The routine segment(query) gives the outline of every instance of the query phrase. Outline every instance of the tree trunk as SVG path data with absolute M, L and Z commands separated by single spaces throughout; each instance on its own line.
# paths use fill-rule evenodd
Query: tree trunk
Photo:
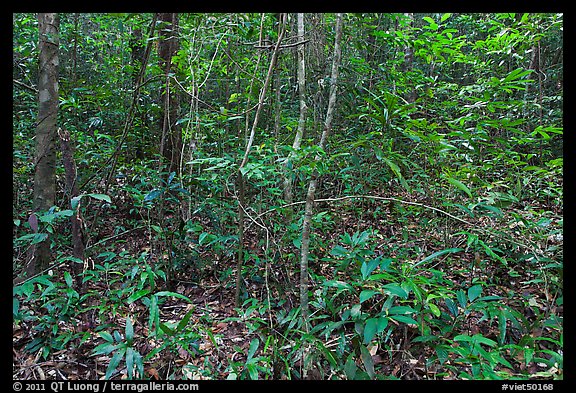
M 55 178 L 55 165 L 56 161 L 55 144 L 59 95 L 58 75 L 59 67 L 59 17 L 57 13 L 38 13 L 39 29 L 39 63 L 38 86 L 38 116 L 35 137 L 35 165 L 33 199 L 33 212 L 39 214 L 46 211 L 55 204 L 56 183 Z M 32 250 L 32 260 L 28 263 L 27 270 L 30 276 L 46 269 L 49 265 L 51 257 L 50 246 L 50 238 L 34 246 Z
M 306 120 L 307 107 L 306 103 L 305 80 L 305 68 L 304 47 L 304 43 L 303 43 L 298 46 L 297 51 L 298 58 L 297 63 L 297 77 L 299 94 L 300 108 L 300 113 L 297 130 L 292 148 L 297 151 L 300 147 L 304 132 Z M 286 174 L 284 181 L 284 188 L 285 200 L 288 204 L 293 202 L 292 177 L 290 173 L 290 164 L 293 157 L 293 153 L 291 153 L 288 158 L 285 166 Z M 304 40 L 304 13 L 298 13 L 297 16 L 298 35 L 297 42 L 303 42 Z
M 279 27 L 278 39 L 273 50 L 268 71 L 263 85 L 261 89 L 254 119 L 246 147 L 243 159 L 239 166 L 238 173 L 238 183 L 239 195 L 238 199 L 239 209 L 238 219 L 242 221 L 244 217 L 245 199 L 245 187 L 246 183 L 242 172 L 248 160 L 250 151 L 255 137 L 255 133 L 263 106 L 265 97 L 272 78 L 273 71 L 277 61 L 280 44 L 283 38 L 285 31 L 283 22 Z M 240 295 L 241 273 L 243 258 L 243 239 L 244 229 L 243 222 L 239 222 L 239 247 L 237 265 L 236 280 L 235 303 L 238 308 L 240 305 Z
M 178 113 L 178 103 L 177 96 L 171 92 L 172 85 L 171 81 L 172 65 L 172 57 L 178 52 L 179 44 L 177 33 L 178 27 L 178 13 L 160 13 L 159 16 L 162 26 L 160 33 L 161 38 L 158 45 L 158 53 L 161 60 L 161 66 L 164 71 L 165 79 L 165 86 L 162 101 L 163 114 L 162 119 L 162 132 L 160 146 L 160 154 L 165 158 L 168 163 L 168 172 L 176 172 L 180 176 L 180 158 L 182 147 L 182 137 L 180 129 L 176 125 Z
M 310 244 L 311 224 L 313 212 L 315 193 L 317 185 L 318 175 L 317 171 L 313 172 L 306 197 L 305 214 L 303 222 L 301 250 L 300 275 L 300 300 L 301 308 L 302 326 L 305 332 L 309 332 L 310 327 L 310 323 L 308 319 L 309 312 L 308 297 L 308 286 L 309 248 Z M 324 127 L 319 145 L 321 149 L 325 148 L 327 139 L 330 133 L 336 100 L 337 84 L 341 54 L 341 50 L 340 45 L 342 33 L 342 14 L 338 12 L 336 21 L 335 34 L 334 52 L 331 75 L 330 94 Z M 303 378 L 306 379 L 310 364 L 307 354 L 305 350 L 303 365 Z M 316 160 L 320 160 L 320 156 L 316 155 Z

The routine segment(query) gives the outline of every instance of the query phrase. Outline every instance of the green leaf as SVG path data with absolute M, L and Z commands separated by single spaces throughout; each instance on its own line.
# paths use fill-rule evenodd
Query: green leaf
M 474 338 L 470 336 L 466 335 L 458 335 L 454 337 L 453 340 L 459 342 L 474 342 Z
M 440 317 L 441 313 L 440 309 L 436 305 L 432 303 L 428 303 L 428 306 L 431 311 L 436 317 Z
M 363 343 L 366 345 L 370 343 L 376 334 L 378 329 L 378 318 L 371 318 L 366 321 L 363 332 L 364 336 Z
M 32 234 L 28 234 L 20 237 L 13 241 L 17 244 L 28 242 L 32 245 L 40 243 L 44 241 L 48 238 L 48 234 L 44 233 L 36 233 Z
M 476 342 L 488 345 L 488 346 L 493 347 L 497 345 L 497 342 L 488 338 L 487 338 L 480 334 L 477 334 L 473 336 L 473 340 L 474 338 Z
M 390 283 L 383 286 L 386 290 L 392 294 L 401 298 L 405 299 L 408 297 L 408 293 L 400 286 L 399 285 L 394 283 Z
M 185 300 L 190 303 L 192 303 L 192 301 L 187 297 L 181 294 L 175 292 L 167 291 L 160 291 L 159 293 L 158 291 L 155 295 L 159 297 L 162 296 L 168 296 L 175 297 L 180 299 Z
M 128 376 L 128 379 L 133 379 L 134 375 L 134 352 L 133 348 L 127 348 L 126 353 L 126 357 L 125 359 Z
M 143 297 L 147 295 L 151 292 L 149 289 L 143 289 L 134 293 L 130 296 L 129 296 L 127 300 L 126 300 L 128 304 L 130 304 Z
M 399 322 L 401 322 L 407 324 L 411 324 L 418 325 L 418 322 L 412 318 L 404 315 L 392 315 L 389 317 Z
M 95 347 L 92 352 L 92 356 L 102 355 L 106 355 L 112 352 L 117 349 L 118 345 L 119 344 L 104 343 Z
M 113 343 L 114 341 L 114 340 L 112 336 L 109 332 L 103 331 L 102 331 L 98 333 L 104 340 L 110 343 Z
M 470 302 L 472 302 L 481 294 L 482 290 L 482 289 L 481 285 L 474 285 L 468 289 L 468 298 Z
M 388 310 L 389 314 L 413 314 L 417 312 L 416 310 L 411 307 L 407 306 L 393 306 Z
M 440 21 L 441 23 L 448 19 L 452 14 L 450 13 L 444 13 L 442 16 Z
M 386 328 L 388 326 L 389 322 L 388 318 L 384 316 L 378 318 L 377 328 L 377 332 L 379 333 L 383 332 Z
M 117 368 L 120 362 L 124 356 L 126 349 L 127 348 L 120 348 L 113 356 L 110 362 L 106 372 L 105 379 L 109 379 L 113 375 Z
M 347 256 L 349 252 L 343 247 L 339 245 L 338 245 L 334 247 L 330 252 L 331 255 L 339 257 L 343 257 Z
M 102 194 L 92 194 L 87 194 L 87 196 L 88 196 L 95 199 L 104 201 L 110 203 L 112 203 L 111 199 L 108 195 Z
M 372 357 L 369 351 L 366 347 L 365 345 L 361 345 L 360 348 L 361 354 L 361 358 L 364 365 L 364 367 L 370 378 L 374 378 L 375 374 L 374 365 Z
M 439 251 L 438 251 L 432 254 L 420 261 L 413 265 L 412 264 L 412 268 L 414 268 L 420 265 L 430 261 L 438 257 L 439 256 L 449 253 L 456 253 L 464 250 L 461 248 L 448 248 L 450 249 L 446 249 Z
M 469 188 L 464 184 L 458 180 L 447 176 L 443 176 L 448 182 L 459 189 L 464 192 L 471 198 L 472 198 L 472 194 Z
M 14 297 L 13 298 L 13 316 L 17 316 L 19 313 L 19 309 L 20 303 L 18 298 Z
M 130 318 L 128 317 L 126 317 L 125 336 L 128 342 L 132 342 L 134 338 L 134 331 L 132 322 Z
M 357 368 L 357 366 L 352 355 L 353 354 L 350 354 L 344 366 L 344 371 L 348 380 L 353 380 L 356 374 Z
M 250 362 L 246 364 L 246 369 L 247 369 L 251 380 L 258 380 L 258 371 L 255 364 Z
M 144 202 L 149 202 L 155 199 L 160 196 L 163 192 L 164 191 L 159 189 L 155 189 L 151 191 L 144 197 Z
M 359 298 L 361 303 L 369 299 L 376 294 L 380 293 L 379 292 L 374 290 L 363 290 L 360 294 Z
M 247 357 L 247 361 L 249 361 L 254 355 L 259 345 L 259 339 L 257 338 L 255 338 L 251 341 Z
M 461 289 L 456 292 L 456 296 L 459 303 L 462 308 L 466 308 L 467 302 L 467 300 L 466 295 L 462 289 Z
M 159 329 L 164 333 L 169 336 L 174 336 L 175 332 L 175 331 L 164 323 L 160 321 L 159 325 Z
M 367 262 L 366 261 L 362 263 L 361 269 L 362 279 L 365 279 L 364 280 L 379 266 L 381 261 L 380 258 L 377 258 Z
M 188 323 L 195 310 L 193 306 L 184 317 L 178 324 L 176 328 L 176 330 L 180 332 L 184 330 Z
M 73 280 L 70 273 L 67 271 L 65 271 L 64 274 L 65 281 L 68 287 L 72 288 L 73 284 Z

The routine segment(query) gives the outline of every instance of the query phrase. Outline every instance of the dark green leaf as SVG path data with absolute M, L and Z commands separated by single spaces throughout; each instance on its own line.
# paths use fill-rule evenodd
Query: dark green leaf
M 387 291 L 394 295 L 402 298 L 405 299 L 408 297 L 408 293 L 400 286 L 397 284 L 391 283 L 383 286 Z
M 418 323 L 417 321 L 410 317 L 403 315 L 392 315 L 389 317 L 399 322 L 401 322 L 407 324 L 412 324 L 417 325 Z
M 364 290 L 360 293 L 359 297 L 360 303 L 361 303 L 369 299 L 376 294 L 380 293 L 379 292 L 374 290 Z
M 130 304 L 143 297 L 147 295 L 151 292 L 149 289 L 143 289 L 134 293 L 130 296 L 129 296 L 127 300 L 126 300 L 128 304 Z
M 114 374 L 124 355 L 126 349 L 124 348 L 120 348 L 113 356 L 110 362 L 106 371 L 105 379 L 110 379 L 110 377 Z
M 374 378 L 375 374 L 374 365 L 372 357 L 369 351 L 364 344 L 360 346 L 361 354 L 361 358 L 364 365 L 364 367 L 370 378 Z
M 366 321 L 363 334 L 364 334 L 363 344 L 368 345 L 372 340 L 376 334 L 378 329 L 378 319 L 376 318 L 371 318 Z
M 481 294 L 482 290 L 482 289 L 481 285 L 474 285 L 468 289 L 468 298 L 470 302 L 472 302 Z

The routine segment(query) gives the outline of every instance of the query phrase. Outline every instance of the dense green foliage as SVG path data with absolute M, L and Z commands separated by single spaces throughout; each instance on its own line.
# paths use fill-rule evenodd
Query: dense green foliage
M 299 117 L 295 46 L 282 48 L 243 176 L 246 182 L 241 308 L 233 305 L 238 238 L 238 191 L 236 182 L 254 112 L 270 60 L 271 49 L 258 49 L 259 33 L 275 44 L 280 20 L 276 14 L 179 14 L 179 51 L 172 59 L 172 93 L 179 99 L 177 126 L 184 143 L 179 171 L 169 173 L 159 151 L 165 76 L 156 50 L 158 30 L 149 38 L 151 14 L 61 14 L 60 31 L 60 92 L 59 125 L 72 133 L 80 194 L 70 206 L 62 164 L 57 167 L 58 200 L 50 211 L 37 213 L 38 223 L 31 222 L 38 67 L 36 15 L 13 15 L 13 251 L 14 278 L 22 278 L 13 290 L 14 348 L 23 354 L 14 363 L 14 377 L 39 378 L 29 368 L 17 366 L 30 356 L 45 360 L 64 355 L 87 366 L 74 371 L 84 378 L 249 379 L 301 379 L 303 349 L 312 348 L 313 376 L 323 379 L 562 379 L 563 375 L 563 21 L 562 14 L 520 14 L 345 14 L 337 109 L 326 150 L 318 147 L 327 106 L 334 19 L 333 14 L 306 14 L 306 93 L 309 110 L 301 149 L 291 148 Z M 298 281 L 303 209 L 307 186 L 314 171 L 320 175 L 310 254 L 310 331 L 306 332 L 299 317 Z M 54 260 L 51 269 L 23 279 L 23 268 L 31 245 L 50 238 Z M 69 217 L 76 214 L 84 220 L 85 259 L 73 258 Z M 282 180 L 287 174 L 294 182 L 294 205 L 285 205 Z M 286 44 L 296 43 L 295 15 L 289 14 Z M 84 264 L 80 287 L 74 279 L 72 265 Z M 144 64 L 144 79 L 136 86 L 136 76 Z M 152 46 L 148 60 L 142 57 L 148 43 Z

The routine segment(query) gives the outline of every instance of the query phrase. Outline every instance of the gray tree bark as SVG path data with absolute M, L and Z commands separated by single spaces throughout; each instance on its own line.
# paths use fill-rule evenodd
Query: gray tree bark
M 308 280 L 309 254 L 310 244 L 311 224 L 314 207 L 314 201 L 318 178 L 318 173 L 315 171 L 312 176 L 307 193 L 302 233 L 300 272 L 300 302 L 301 308 L 302 326 L 305 332 L 308 332 L 310 328 L 309 315 L 308 290 L 309 285 Z M 336 21 L 334 51 L 330 83 L 330 92 L 328 106 L 324 126 L 319 145 L 320 149 L 324 149 L 332 127 L 332 123 L 337 94 L 337 83 L 341 58 L 341 49 L 340 45 L 342 33 L 342 14 L 338 12 Z M 307 354 L 304 352 L 303 377 L 306 380 L 309 369 L 309 360 Z M 320 156 L 316 155 L 316 160 L 320 160 Z
M 57 13 L 38 13 L 39 29 L 39 63 L 38 86 L 38 115 L 35 136 L 35 165 L 33 195 L 33 214 L 40 214 L 46 211 L 55 204 L 56 184 L 55 170 L 56 160 L 56 152 L 55 152 L 59 95 L 59 87 L 58 83 L 59 69 L 59 17 Z M 32 258 L 27 265 L 27 272 L 32 275 L 46 269 L 49 265 L 51 257 L 50 246 L 50 237 L 44 241 L 35 245 L 32 250 Z
M 302 42 L 297 48 L 297 77 L 300 106 L 300 113 L 297 130 L 292 148 L 297 151 L 300 147 L 304 132 L 306 120 L 307 108 L 306 101 L 305 80 L 306 76 L 305 72 L 304 41 L 304 13 L 298 13 L 297 16 L 298 36 L 297 41 Z M 285 201 L 288 204 L 293 202 L 293 197 L 292 178 L 290 174 L 290 162 L 294 155 L 292 152 L 288 158 L 285 166 L 287 171 L 284 181 L 284 189 Z

